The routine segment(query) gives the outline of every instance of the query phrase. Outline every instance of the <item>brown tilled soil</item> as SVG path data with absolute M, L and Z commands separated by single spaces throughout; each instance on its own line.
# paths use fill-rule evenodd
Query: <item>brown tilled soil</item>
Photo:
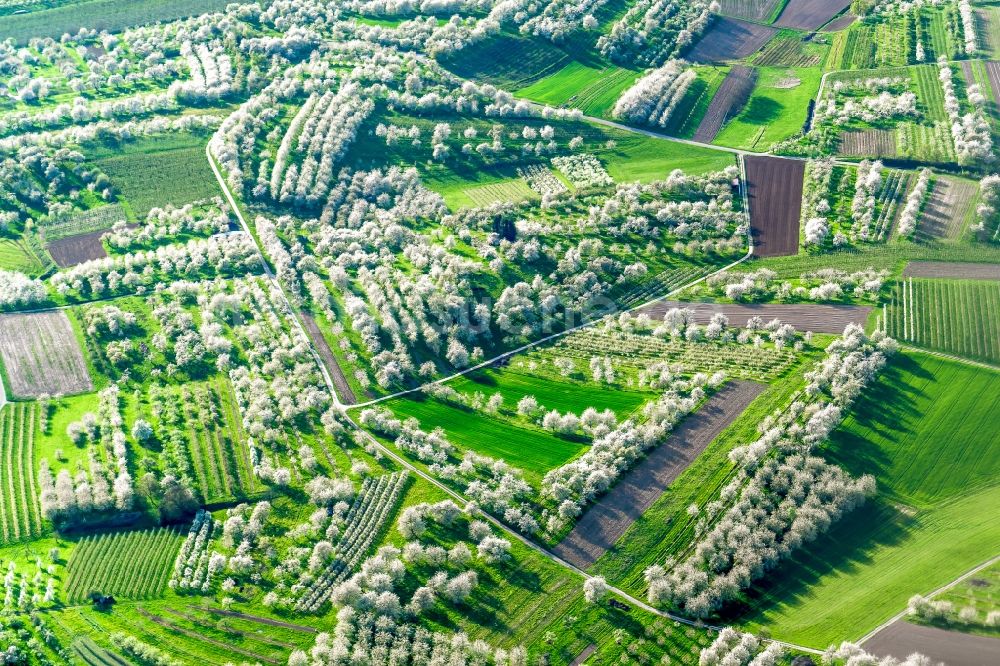
M 965 219 L 969 214 L 978 190 L 975 183 L 950 179 L 940 175 L 934 182 L 927 202 L 917 223 L 917 234 L 923 238 L 946 238 L 953 239 L 961 236 Z
M 973 70 L 972 62 L 968 60 L 962 60 L 960 63 L 966 85 L 971 85 L 976 83 L 975 76 Z M 982 91 L 985 94 L 989 91 Z
M 324 363 L 328 369 L 342 403 L 347 404 L 355 404 L 357 400 L 336 358 L 311 314 L 303 312 L 301 314 L 304 326 L 317 349 Z
M 905 659 L 914 652 L 918 652 L 930 658 L 933 663 L 943 662 L 950 666 L 983 666 L 1000 663 L 1000 639 L 913 624 L 903 621 L 896 621 L 865 642 L 862 646 L 865 650 L 879 656 L 893 656 L 901 660 Z
M 903 277 L 928 278 L 940 278 L 986 280 L 1000 280 L 1000 264 L 921 261 L 910 261 L 903 272 Z
M 747 156 L 745 162 L 752 232 L 754 239 L 754 255 L 760 257 L 797 255 L 799 243 L 799 228 L 805 161 L 769 157 Z
M 830 32 L 834 32 L 846 29 L 857 20 L 858 17 L 848 12 L 836 18 L 824 27 L 824 31 Z
M 720 0 L 721 10 L 721 14 L 727 16 L 761 22 L 770 17 L 771 13 L 780 0 L 769 0 L 753 3 L 749 3 L 744 0 Z
M 570 666 L 580 666 L 597 650 L 597 646 L 594 644 L 590 644 L 571 662 Z
M 874 129 L 844 132 L 840 134 L 838 151 L 841 155 L 856 157 L 893 157 L 897 156 L 896 136 L 894 130 Z
M 101 242 L 101 237 L 108 231 L 107 229 L 68 237 L 48 243 L 47 249 L 55 262 L 59 267 L 70 267 L 90 260 L 102 258 L 108 256 Z
M 775 28 L 724 17 L 716 19 L 700 41 L 688 52 L 686 59 L 695 62 L 722 62 L 741 59 L 753 54 L 766 44 L 778 32 Z
M 1000 104 L 1000 62 L 994 61 L 987 61 L 985 65 L 992 90 L 992 96 L 994 101 Z M 991 91 L 983 91 L 984 95 L 985 94 Z
M 841 334 L 849 323 L 864 324 L 873 308 L 869 306 L 807 304 L 763 304 L 759 305 L 747 304 L 694 303 L 673 301 L 660 301 L 640 310 L 655 320 L 660 319 L 671 308 L 688 308 L 694 311 L 696 323 L 707 324 L 715 313 L 725 314 L 729 318 L 731 326 L 744 327 L 751 317 L 759 316 L 766 322 L 776 318 L 795 327 L 798 331 L 811 331 L 815 333 Z
M 851 4 L 851 0 L 789 0 L 788 4 L 774 25 L 779 27 L 806 30 L 816 30 L 824 26 Z
M 755 84 L 757 76 L 757 70 L 743 65 L 734 65 L 729 72 L 713 98 L 693 138 L 697 142 L 709 143 L 713 141 L 727 119 L 734 117 L 745 104 L 751 93 Z
M 650 452 L 644 460 L 628 473 L 605 495 L 585 512 L 574 528 L 553 550 L 556 555 L 584 570 L 593 565 L 660 496 L 664 491 L 715 438 L 728 425 L 737 418 L 764 389 L 762 385 L 746 381 L 739 380 L 728 383 L 695 413 L 687 417 L 661 445 Z
M 13 397 L 38 397 L 42 395 L 71 395 L 91 390 L 93 386 L 82 352 L 65 311 L 60 310 L 37 313 L 7 314 L 0 316 L 0 353 Z

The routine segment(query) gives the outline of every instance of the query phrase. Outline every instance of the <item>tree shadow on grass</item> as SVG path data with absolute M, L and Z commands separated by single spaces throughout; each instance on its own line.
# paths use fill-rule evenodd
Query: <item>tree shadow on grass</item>
M 796 606 L 804 601 L 812 594 L 811 590 L 826 576 L 833 574 L 853 575 L 861 566 L 872 563 L 871 553 L 881 548 L 897 546 L 905 540 L 914 527 L 916 519 L 899 510 L 884 499 L 878 498 L 845 516 L 830 532 L 797 551 L 791 558 L 781 563 L 775 570 L 755 583 L 746 594 L 742 603 L 735 605 L 722 616 L 728 621 L 764 621 L 768 612 L 786 606 Z
M 769 97 L 761 96 L 751 98 L 750 102 L 739 119 L 744 123 L 756 125 L 766 125 L 778 119 L 784 110 L 784 106 L 779 102 Z
M 921 405 L 928 399 L 926 392 L 912 384 L 913 377 L 933 378 L 932 374 L 907 355 L 898 355 L 882 372 L 879 378 L 855 403 L 851 413 L 851 421 L 878 437 L 890 442 L 903 441 L 913 435 L 913 430 L 906 424 L 922 415 Z M 835 431 L 823 449 L 823 455 L 830 462 L 843 468 L 853 476 L 872 473 L 877 479 L 885 478 L 894 459 L 884 451 L 874 439 L 850 427 L 850 422 Z

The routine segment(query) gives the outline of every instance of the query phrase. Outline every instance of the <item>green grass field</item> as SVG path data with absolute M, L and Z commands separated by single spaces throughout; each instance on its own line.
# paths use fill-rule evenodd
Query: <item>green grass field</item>
M 42 265 L 26 246 L 23 240 L 0 239 L 0 269 L 17 271 L 29 274 L 36 274 L 42 269 Z
M 720 170 L 736 163 L 734 156 L 728 153 L 617 130 L 613 135 L 617 145 L 613 148 L 605 148 L 595 151 L 605 165 L 610 176 L 619 182 L 629 182 L 640 181 L 645 183 L 664 178 L 675 169 L 681 169 L 690 174 L 701 174 Z
M 523 373 L 516 370 L 506 369 L 499 371 L 490 369 L 471 373 L 448 384 L 459 392 L 470 394 L 479 390 L 487 396 L 499 392 L 504 396 L 504 408 L 513 408 L 523 396 L 532 395 L 545 407 L 563 412 L 572 411 L 577 413 L 590 406 L 602 409 L 611 409 L 621 418 L 625 418 L 647 401 L 654 398 L 655 394 L 621 390 L 610 391 L 606 388 L 593 383 L 567 380 L 559 381 L 549 376 L 543 377 Z
M 819 67 L 803 68 L 764 67 L 759 69 L 759 77 L 749 100 L 741 113 L 723 128 L 713 143 L 730 147 L 761 151 L 800 132 L 806 120 L 809 102 L 817 93 L 822 72 Z M 792 87 L 795 80 L 800 82 Z
M 538 482 L 547 471 L 567 462 L 583 452 L 585 448 L 582 443 L 561 438 L 535 427 L 510 421 L 495 419 L 478 412 L 448 405 L 432 399 L 412 399 L 404 397 L 389 402 L 385 405 L 400 418 L 415 417 L 427 431 L 439 426 L 443 429 L 452 443 L 459 447 L 497 458 L 501 458 L 526 472 L 526 480 Z
M 516 91 L 516 95 L 554 106 L 568 106 L 581 109 L 588 116 L 609 116 L 610 112 L 621 93 L 637 79 L 640 74 L 632 70 L 611 66 L 601 68 L 586 65 L 577 61 L 571 61 L 558 71 Z
M 205 140 L 193 134 L 182 134 L 142 139 L 124 146 L 112 154 L 96 158 L 96 165 L 106 173 L 136 216 L 143 217 L 152 208 L 169 204 L 180 205 L 219 195 L 219 187 L 205 155 Z
M 774 637 L 820 648 L 843 639 L 856 639 L 904 608 L 910 595 L 929 592 L 995 555 L 1000 536 L 1000 525 L 990 507 L 1000 506 L 1000 442 L 991 426 L 1000 405 L 1000 374 L 919 353 L 899 354 L 874 385 L 858 401 L 853 412 L 821 452 L 854 475 L 873 474 L 878 481 L 879 497 L 847 518 L 817 542 L 804 549 L 754 588 L 751 598 L 755 609 L 739 618 L 750 629 L 768 628 Z

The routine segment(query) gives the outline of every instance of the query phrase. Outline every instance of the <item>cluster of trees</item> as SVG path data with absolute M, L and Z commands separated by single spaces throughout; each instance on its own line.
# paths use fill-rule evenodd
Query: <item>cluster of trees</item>
M 740 302 L 754 302 L 776 300 L 787 301 L 791 300 L 836 301 L 848 297 L 866 300 L 877 300 L 888 277 L 888 270 L 870 267 L 856 272 L 849 272 L 833 268 L 820 269 L 802 274 L 797 281 L 779 280 L 776 272 L 765 268 L 749 272 L 724 272 L 709 277 L 706 281 L 706 289 L 711 295 L 722 296 Z
M 702 649 L 699 655 L 699 666 L 773 666 L 781 661 L 784 654 L 784 648 L 779 643 L 768 643 L 765 647 L 757 637 L 750 633 L 741 633 L 730 627 L 722 628 L 712 643 L 707 647 Z
M 289 658 L 289 666 L 347 666 L 360 660 L 364 663 L 379 666 L 403 660 L 416 664 L 445 663 L 456 666 L 470 666 L 474 664 L 490 666 L 528 666 L 526 649 L 520 645 L 511 649 L 494 648 L 481 639 L 473 640 L 463 633 L 434 633 L 423 627 L 387 616 L 376 609 L 358 609 L 347 605 L 337 613 L 334 633 L 319 633 L 310 652 L 294 651 Z
M 926 622 L 952 624 L 984 624 L 989 627 L 1000 627 L 1000 610 L 989 610 L 983 618 L 974 606 L 965 606 L 957 610 L 952 602 L 944 600 L 935 601 L 919 595 L 915 595 L 908 600 L 908 613 L 915 618 Z
M 218 99 L 227 95 L 233 90 L 233 70 L 231 61 L 222 44 L 218 42 L 211 44 L 202 42 L 194 45 L 188 40 L 181 44 L 180 53 L 186 62 L 192 78 L 187 81 L 175 81 L 170 88 L 170 92 L 178 98 L 186 102 L 201 103 Z
M 43 302 L 48 298 L 48 292 L 44 283 L 37 279 L 33 279 L 20 272 L 0 269 L 0 309 L 11 309 Z
M 251 447 L 255 450 L 254 443 L 263 443 L 266 447 L 293 437 L 292 433 L 300 416 L 321 413 L 330 402 L 329 391 L 320 372 L 307 337 L 293 322 L 294 318 L 276 284 L 254 279 L 238 281 L 235 286 L 235 293 L 249 317 L 231 329 L 243 352 L 246 363 L 230 369 L 228 373 L 241 411 L 244 428 L 252 438 Z M 281 472 L 258 459 L 255 463 L 256 473 L 271 470 L 270 481 L 280 481 L 289 476 L 288 470 Z
M 555 197 L 568 191 L 567 187 L 545 166 L 535 164 L 517 168 L 518 175 L 526 181 L 530 188 L 542 196 L 542 206 L 548 207 Z
M 872 161 L 864 160 L 858 165 L 855 182 L 855 192 L 851 204 L 852 224 L 850 233 L 853 240 L 868 241 L 872 236 L 872 225 L 875 219 L 876 207 L 876 197 L 882 185 L 882 173 L 883 165 L 881 161 Z
M 915 117 L 919 115 L 916 94 L 908 90 L 909 80 L 904 77 L 859 77 L 831 82 L 824 97 L 817 105 L 816 114 L 816 121 L 826 120 L 840 126 L 854 119 L 859 119 L 867 123 L 877 124 L 881 121 L 897 118 Z M 845 96 L 849 97 L 838 106 L 838 99 Z M 873 93 L 862 97 L 864 92 Z
M 891 656 L 881 657 L 867 652 L 858 645 L 846 641 L 841 643 L 839 647 L 831 645 L 824 653 L 822 657 L 822 665 L 828 666 L 934 666 L 934 662 L 923 654 L 915 652 L 901 660 Z
M 598 158 L 590 153 L 552 157 L 552 164 L 564 174 L 576 188 L 600 187 L 613 185 L 614 181 L 607 172 Z
M 178 278 L 205 275 L 230 275 L 259 267 L 259 259 L 254 241 L 245 234 L 234 234 L 194 240 L 182 245 L 165 245 L 149 251 L 140 251 L 116 257 L 109 257 L 88 261 L 54 274 L 49 283 L 59 294 L 80 299 L 93 299 L 128 293 L 143 294 L 159 283 Z
M 976 31 L 977 18 L 969 0 L 959 0 L 957 5 L 963 29 L 965 53 L 969 56 L 975 55 L 978 50 L 978 43 Z
M 86 413 L 80 422 L 69 423 L 66 436 L 77 446 L 87 446 L 88 469 L 80 468 L 74 477 L 68 468 L 62 468 L 54 478 L 47 459 L 42 459 L 39 465 L 40 506 L 45 517 L 58 525 L 85 518 L 90 514 L 130 510 L 133 504 L 134 484 L 127 465 L 128 459 L 124 421 L 120 409 L 120 397 L 118 384 L 112 384 L 99 393 L 98 414 Z M 116 468 L 118 473 L 110 471 L 109 466 Z
M 770 458 L 761 463 L 734 503 L 698 542 L 694 554 L 668 572 L 657 564 L 645 572 L 650 602 L 657 604 L 671 604 L 696 617 L 705 617 L 738 596 L 753 580 L 774 567 L 795 550 L 823 533 L 843 515 L 863 503 L 874 491 L 874 479 L 868 476 L 855 481 L 841 469 L 813 456 L 794 454 L 781 459 Z
M 187 536 L 175 561 L 173 572 L 168 584 L 171 589 L 188 592 L 207 593 L 211 590 L 214 580 L 226 565 L 226 557 L 219 553 L 209 551 L 210 542 L 217 533 L 218 524 L 209 513 L 200 509 L 196 514 Z
M 27 612 L 56 601 L 55 576 L 55 569 L 53 565 L 44 566 L 41 558 L 37 556 L 35 562 L 36 568 L 35 573 L 30 579 L 26 573 L 18 573 L 15 561 L 11 560 L 8 565 L 6 574 L 4 578 L 4 588 L 3 609 L 5 613 Z
M 683 100 L 689 87 L 697 78 L 696 72 L 681 60 L 671 60 L 658 68 L 638 79 L 634 85 L 623 92 L 614 106 L 613 115 L 637 123 L 651 126 L 666 127 L 673 113 Z
M 658 66 L 670 58 L 677 57 L 685 49 L 708 27 L 713 13 L 721 10 L 717 0 L 641 0 L 629 8 L 627 12 L 613 24 L 609 33 L 601 36 L 596 44 L 603 55 L 616 62 L 647 66 Z
M 70 124 L 81 124 L 93 122 L 97 120 L 111 121 L 117 119 L 128 119 L 153 114 L 177 111 L 179 107 L 174 95 L 167 93 L 154 93 L 110 100 L 110 101 L 90 103 L 83 97 L 76 98 L 70 103 L 62 103 L 36 112 L 22 111 L 3 115 L 0 119 L 0 135 L 4 135 L 22 132 L 48 130 Z
M 973 106 L 972 112 L 963 114 L 955 92 L 953 81 L 953 71 L 944 55 L 938 61 L 940 82 L 944 93 L 944 107 L 949 117 L 955 150 L 960 164 L 970 164 L 982 161 L 993 161 L 992 155 L 993 141 L 989 122 L 983 110 L 987 99 L 981 94 L 978 84 L 971 84 L 967 91 L 967 98 Z
M 181 666 L 181 662 L 174 659 L 166 652 L 159 648 L 144 642 L 133 636 L 122 632 L 114 632 L 110 637 L 112 643 L 116 648 L 145 666 Z
M 354 139 L 361 124 L 374 109 L 373 101 L 361 97 L 359 83 L 347 82 L 335 93 L 328 91 L 322 95 L 312 94 L 293 119 L 275 155 L 269 178 L 269 194 L 273 200 L 285 203 L 294 201 L 295 205 L 315 207 L 320 204 L 329 192 L 334 176 L 335 167 Z M 262 176 L 266 171 L 267 157 L 263 157 L 260 170 Z M 301 162 L 289 163 L 293 156 L 301 158 Z M 261 195 L 259 187 L 254 191 L 257 196 Z
M 980 193 L 981 201 L 977 209 L 977 221 L 973 229 L 981 232 L 988 231 L 988 227 L 996 225 L 996 229 L 993 235 L 994 240 L 1000 236 L 1000 188 L 1000 174 L 993 174 L 984 177 L 980 182 Z
M 124 218 L 114 223 L 110 231 L 101 237 L 113 248 L 124 251 L 157 243 L 164 243 L 175 237 L 186 234 L 209 235 L 225 233 L 231 224 L 231 219 L 223 206 L 221 199 L 217 198 L 211 202 L 211 209 L 205 210 L 205 204 L 189 204 L 179 207 L 168 205 L 164 207 L 154 207 L 146 215 L 145 223 L 140 226 L 130 226 Z
M 907 237 L 911 235 L 916 227 L 919 215 L 930 184 L 931 173 L 930 169 L 924 168 L 920 173 L 916 184 L 907 197 L 905 206 L 900 216 L 897 227 L 898 233 L 902 236 Z
M 314 613 L 326 607 L 333 591 L 358 568 L 374 541 L 402 500 L 402 494 L 407 482 L 407 472 L 402 472 L 366 478 L 358 494 L 345 514 L 337 504 L 332 508 L 335 513 L 327 532 L 329 549 L 323 541 L 314 542 L 311 553 L 307 549 L 299 552 L 310 555 L 309 569 L 301 570 L 301 557 L 297 565 L 285 559 L 285 568 L 293 573 L 291 585 L 283 579 L 265 599 L 268 605 L 293 606 L 297 611 Z

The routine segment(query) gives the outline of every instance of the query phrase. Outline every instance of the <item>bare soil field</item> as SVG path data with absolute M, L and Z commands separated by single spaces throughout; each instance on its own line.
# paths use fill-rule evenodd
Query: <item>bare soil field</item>
M 836 18 L 824 27 L 824 31 L 831 32 L 841 31 L 849 27 L 857 20 L 857 16 L 848 12 Z
M 746 156 L 745 161 L 752 234 L 754 238 L 754 255 L 760 257 L 796 255 L 799 245 L 799 228 L 805 161 L 769 157 Z
M 841 334 L 849 323 L 864 324 L 872 310 L 870 306 L 807 304 L 743 304 L 699 303 L 672 301 L 660 301 L 640 310 L 655 320 L 659 320 L 670 308 L 687 308 L 694 311 L 696 324 L 708 324 L 715 313 L 722 313 L 728 317 L 732 326 L 744 327 L 749 319 L 758 315 L 766 322 L 776 318 L 795 327 L 798 331 L 811 331 L 815 333 Z
M 67 237 L 48 243 L 47 248 L 56 264 L 60 267 L 70 267 L 91 260 L 106 257 L 106 252 L 101 242 L 101 237 L 108 230 L 100 230 L 94 232 Z
M 41 313 L 19 314 L 8 314 L 0 316 L 0 359 L 3 363 L 13 396 L 27 398 L 45 395 L 67 395 L 85 392 L 94 388 L 82 353 L 67 316 L 62 310 Z
M 975 76 L 973 70 L 972 62 L 968 60 L 962 60 L 960 64 L 965 82 L 966 85 L 971 85 L 976 83 Z
M 324 363 L 330 372 L 338 395 L 344 404 L 355 404 L 357 400 L 336 358 L 311 314 L 303 312 L 302 317 L 304 326 L 313 343 L 316 347 Z
M 1000 62 L 994 61 L 989 61 L 984 63 L 987 71 L 992 91 L 993 100 L 998 104 L 1000 104 Z
M 729 72 L 710 104 L 693 138 L 697 142 L 709 143 L 713 141 L 727 119 L 734 117 L 746 103 L 754 87 L 757 76 L 757 70 L 743 65 L 734 65 Z
M 694 414 L 686 418 L 664 442 L 655 449 L 604 496 L 587 510 L 573 529 L 553 550 L 556 555 L 584 570 L 593 565 L 656 500 L 663 492 L 727 425 L 736 419 L 763 390 L 765 386 L 752 382 L 737 380 L 727 384 Z
M 929 197 L 917 225 L 917 234 L 924 238 L 958 238 L 962 233 L 975 201 L 978 189 L 975 183 L 938 176 L 934 183 Z
M 774 11 L 780 0 L 720 0 L 721 10 L 721 14 L 735 18 L 745 19 L 758 22 L 765 22 L 771 15 Z
M 900 620 L 892 623 L 861 645 L 865 650 L 879 656 L 893 656 L 899 659 L 904 659 L 915 651 L 929 657 L 933 663 L 943 662 L 950 666 L 983 666 L 987 664 L 1000 662 L 1000 639 L 908 623 Z
M 910 261 L 903 272 L 903 277 L 928 278 L 966 279 L 975 280 L 1000 280 L 1000 264 L 921 261 Z
M 575 659 L 571 662 L 570 666 L 580 666 L 585 663 L 588 658 L 596 651 L 597 647 L 595 644 L 590 644 Z
M 714 21 L 710 29 L 687 55 L 686 59 L 695 62 L 722 62 L 744 58 L 756 52 L 768 42 L 778 32 L 775 28 L 724 17 Z
M 897 155 L 896 137 L 894 130 L 868 129 L 870 130 L 843 132 L 840 136 L 840 141 L 838 151 L 841 155 L 855 157 L 893 157 Z
M 808 30 L 816 30 L 822 27 L 847 8 L 851 4 L 851 0 L 789 0 L 788 4 L 774 25 L 781 27 Z

